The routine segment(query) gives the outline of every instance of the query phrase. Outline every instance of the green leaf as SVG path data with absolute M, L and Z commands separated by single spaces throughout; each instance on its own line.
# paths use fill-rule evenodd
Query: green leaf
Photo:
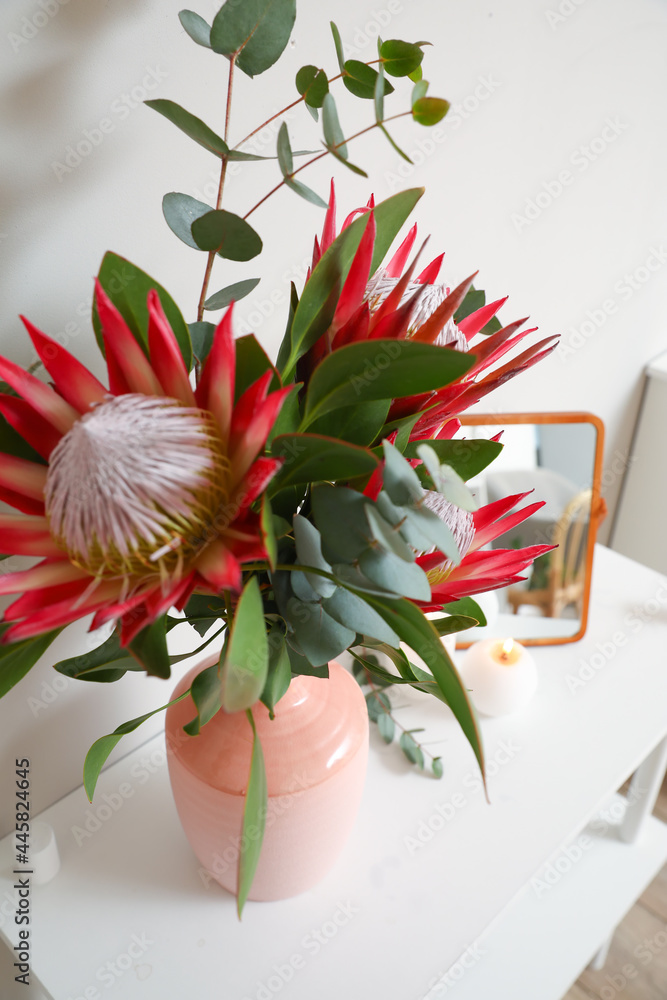
M 162 208 L 164 217 L 170 229 L 183 243 L 196 250 L 200 250 L 192 235 L 191 227 L 195 220 L 212 211 L 210 206 L 186 194 L 175 192 L 170 192 L 163 197 Z
M 336 51 L 337 59 L 341 73 L 343 73 L 345 61 L 342 41 L 339 30 L 333 21 L 331 20 L 330 25 L 334 41 Z
M 428 392 L 442 388 L 459 378 L 474 364 L 474 356 L 438 346 L 414 341 L 382 340 L 378 339 L 345 345 L 324 358 L 311 377 L 307 394 L 303 430 L 325 413 L 369 400 L 399 398 Z
M 4 696 L 13 687 L 27 674 L 46 651 L 62 629 L 57 629 L 32 638 L 15 643 L 0 645 L 0 697 Z M 9 624 L 0 624 L 0 635 L 4 634 L 10 626 Z
M 229 153 L 229 148 L 222 138 L 210 129 L 202 120 L 195 116 L 173 101 L 165 99 L 156 99 L 143 102 L 149 107 L 161 114 L 197 143 L 217 156 L 222 157 Z
M 189 330 L 191 338 L 192 348 L 193 353 L 197 360 L 203 365 L 211 349 L 215 330 L 215 325 L 209 322 L 203 321 L 189 324 Z
M 471 597 L 467 596 L 443 606 L 442 610 L 449 615 L 460 615 L 469 617 L 475 620 L 481 626 L 487 626 L 487 621 L 481 606 Z
M 431 590 L 426 573 L 416 562 L 408 563 L 391 553 L 380 548 L 369 549 L 362 553 L 359 559 L 359 568 L 368 578 L 386 590 L 417 601 L 429 601 L 431 597 Z
M 366 514 L 373 537 L 378 544 L 388 551 L 392 552 L 396 556 L 406 562 L 413 562 L 415 557 L 412 549 L 402 538 L 400 534 L 400 528 L 386 521 L 372 505 L 368 504 L 366 508 Z
M 423 752 L 412 736 L 409 732 L 403 732 L 400 737 L 399 742 L 401 749 L 406 757 L 411 763 L 416 765 L 422 770 L 425 764 Z
M 413 87 L 411 95 L 411 102 L 413 106 L 419 100 L 426 96 L 429 84 L 426 80 L 419 80 Z
M 292 177 L 285 177 L 284 182 L 287 187 L 305 200 L 319 207 L 328 208 L 327 202 L 311 189 L 301 182 L 296 180 Z
M 233 302 L 237 302 L 247 296 L 260 282 L 260 278 L 253 278 L 240 281 L 227 286 L 209 297 L 204 304 L 204 308 L 209 311 L 225 308 Z
M 417 83 L 422 80 L 422 68 L 423 67 L 419 66 L 412 72 L 408 74 L 408 77 L 412 82 Z
M 340 624 L 318 605 L 304 603 L 294 596 L 287 600 L 285 617 L 294 630 L 296 640 L 305 657 L 315 666 L 329 662 L 350 646 L 355 638 L 355 632 Z
M 436 619 L 429 619 L 440 636 L 450 635 L 476 626 L 480 623 L 475 618 L 464 615 L 457 615 L 456 614 Z
M 190 622 L 202 639 L 213 625 L 220 623 L 221 619 L 225 612 L 225 604 L 221 599 L 213 595 L 193 594 L 185 605 L 184 612 L 187 619 L 200 619 Z
M 322 536 L 323 542 L 323 555 L 330 563 L 339 562 L 351 563 L 357 560 L 359 556 L 370 544 L 371 535 L 366 515 L 366 507 L 369 501 L 360 493 L 352 489 L 322 484 L 314 487 L 311 493 L 312 507 L 315 523 Z
M 380 60 L 375 82 L 373 95 L 374 101 L 374 106 L 376 121 L 379 125 L 383 121 L 384 117 L 384 99 L 386 82 L 384 72 L 384 67 L 382 61 Z M 378 39 L 378 54 L 382 43 Z
M 306 104 L 309 108 L 321 108 L 325 97 L 329 90 L 327 76 L 324 70 L 312 65 L 306 65 L 297 72 L 295 81 L 298 92 L 302 95 Z
M 280 626 L 276 623 L 271 629 L 268 636 L 269 656 L 269 664 L 266 684 L 261 696 L 261 700 L 269 710 L 271 717 L 273 718 L 275 706 L 287 691 L 291 681 L 291 666 L 284 635 Z
M 191 229 L 193 238 L 200 249 L 218 253 L 222 258 L 238 261 L 247 261 L 258 255 L 262 249 L 262 240 L 252 227 L 238 215 L 221 209 L 210 211 L 193 222 Z
M 277 152 L 279 165 L 284 177 L 293 174 L 293 159 L 287 126 L 284 121 L 280 127 L 277 140 Z
M 388 40 L 382 43 L 380 50 L 380 55 L 383 61 L 385 72 L 395 77 L 408 76 L 419 67 L 423 59 L 423 52 L 418 45 L 398 40 Z
M 148 675 L 168 679 L 171 673 L 170 660 L 167 648 L 166 635 L 167 628 L 166 617 L 164 615 L 140 631 L 134 640 L 129 643 L 129 648 L 135 658 L 145 669 Z
M 294 515 L 293 524 L 297 561 L 302 565 L 311 567 L 329 574 L 332 572 L 330 564 L 323 557 L 321 545 L 321 537 L 317 528 L 301 515 Z M 315 599 L 331 597 L 335 592 L 337 588 L 334 582 L 316 573 L 303 572 L 309 585 L 315 592 Z
M 398 633 L 401 638 L 422 660 L 429 668 L 444 698 L 454 714 L 471 746 L 476 757 L 485 780 L 484 754 L 476 716 L 468 698 L 467 692 L 446 651 L 436 630 L 413 603 L 405 600 L 395 600 L 367 595 L 366 600 L 375 607 L 388 624 Z
M 383 477 L 383 488 L 395 506 L 401 507 L 414 504 L 423 498 L 424 492 L 418 477 L 415 471 L 407 460 L 390 441 L 384 439 L 382 446 L 385 463 Z
M 380 130 L 384 135 L 394 150 L 407 162 L 411 164 L 413 163 L 412 159 L 401 149 L 384 126 L 385 125 L 380 125 Z
M 337 587 L 332 596 L 323 600 L 322 605 L 328 614 L 340 623 L 352 629 L 358 634 L 371 637 L 379 641 L 398 646 L 400 641 L 398 636 L 366 601 L 358 595 L 341 587 Z
M 328 414 L 317 420 L 311 426 L 310 433 L 322 435 L 326 437 L 335 437 L 340 440 L 364 446 L 370 446 L 379 436 L 385 422 L 390 404 L 388 400 L 379 400 L 347 408 L 342 413 L 338 411 Z
M 252 729 L 253 738 L 250 771 L 245 797 L 239 857 L 237 905 L 238 914 L 240 918 L 252 884 L 260 856 L 268 806 L 268 795 L 266 774 L 263 753 L 251 711 L 247 709 L 246 714 Z
M 377 719 L 378 730 L 383 740 L 387 744 L 391 744 L 395 735 L 395 725 L 392 717 L 388 714 L 383 712 Z
M 322 107 L 322 120 L 325 143 L 327 147 L 332 153 L 335 149 L 340 157 L 347 159 L 348 153 L 343 134 L 339 121 L 335 101 L 332 94 L 328 93 L 324 99 Z
M 191 736 L 198 735 L 202 727 L 214 717 L 221 708 L 221 692 L 219 672 L 219 663 L 217 662 L 202 671 L 195 677 L 191 686 L 191 696 L 197 710 L 197 714 L 194 719 L 183 727 L 184 731 Z
M 479 506 L 473 494 L 455 470 L 445 464 L 441 464 L 435 452 L 429 445 L 422 443 L 417 448 L 418 455 L 424 464 L 431 478 L 435 490 L 451 503 L 468 512 L 475 512 Z
M 296 0 L 228 0 L 218 12 L 212 23 L 210 39 L 213 50 L 227 56 L 236 55 L 236 65 L 250 77 L 260 74 L 274 64 L 287 46 L 296 16 Z
M 442 120 L 446 115 L 451 107 L 450 102 L 440 98 L 430 97 L 425 96 L 417 99 L 412 106 L 412 117 L 418 123 L 425 126 L 433 126 Z
M 172 329 L 187 368 L 190 369 L 192 362 L 192 351 L 188 327 L 174 301 L 167 291 L 145 272 L 127 260 L 111 252 L 107 252 L 103 258 L 98 277 L 103 288 L 125 320 L 138 343 L 147 351 L 148 310 L 147 305 L 148 292 L 153 289 L 157 292 L 168 321 Z M 92 317 L 93 325 L 100 349 L 104 352 L 100 321 L 94 302 Z
M 371 100 L 375 99 L 375 92 L 378 79 L 378 72 L 372 67 L 358 60 L 350 59 L 345 62 L 343 72 L 343 82 L 347 90 L 357 97 Z M 385 96 L 393 92 L 394 88 L 387 80 L 383 80 L 381 93 Z
M 452 439 L 448 440 L 426 440 L 409 442 L 405 448 L 405 458 L 413 459 L 418 457 L 418 448 L 423 445 L 427 445 L 434 451 L 441 463 L 448 465 L 465 481 L 478 475 L 499 455 L 503 448 L 501 443 L 483 439 Z
M 90 748 L 85 759 L 83 774 L 84 787 L 89 801 L 92 801 L 96 785 L 103 766 L 112 751 L 123 736 L 132 732 L 151 717 L 167 709 L 173 704 L 180 702 L 190 694 L 190 689 L 168 703 L 146 714 L 125 723 L 116 728 L 113 733 L 100 737 Z
M 367 222 L 365 213 L 340 233 L 318 263 L 305 286 L 302 296 L 295 309 L 292 323 L 282 342 L 278 357 L 278 368 L 284 375 L 285 382 L 291 381 L 297 361 L 327 329 L 332 320 L 342 284 L 350 268 Z M 370 274 L 374 273 L 409 215 L 423 193 L 423 187 L 404 191 L 392 196 L 375 207 L 376 235 Z
M 273 516 L 270 501 L 268 495 L 264 493 L 261 500 L 260 521 L 260 533 L 265 550 L 267 554 L 267 561 L 271 570 L 274 570 L 278 557 L 278 549 Z
M 436 779 L 442 779 L 444 771 L 441 757 L 437 757 L 432 759 L 431 765 L 433 774 Z
M 237 402 L 246 389 L 273 367 L 271 362 L 261 345 L 252 333 L 241 337 L 236 340 L 235 402 Z
M 283 404 L 271 430 L 267 439 L 267 447 L 270 448 L 274 439 L 284 434 L 294 434 L 297 430 L 301 422 L 301 412 L 299 398 L 299 393 L 302 383 L 297 383 L 292 385 L 292 392 L 285 397 Z
M 339 149 L 333 146 L 327 146 L 328 151 L 348 169 L 355 174 L 368 178 L 368 174 L 361 168 L 352 163 L 340 153 Z
M 261 594 L 257 577 L 253 575 L 246 584 L 238 602 L 229 638 L 221 659 L 222 704 L 226 711 L 234 712 L 249 708 L 259 699 L 265 684 L 268 667 L 268 648 Z
M 131 655 L 127 648 L 121 647 L 119 634 L 115 631 L 106 641 L 91 651 L 66 659 L 54 664 L 54 669 L 66 676 L 80 680 L 104 683 L 114 682 L 119 679 L 129 670 L 134 671 L 142 669 L 135 658 Z
M 183 10 L 179 12 L 179 19 L 186 33 L 198 44 L 204 47 L 210 48 L 210 27 L 206 21 L 198 14 L 189 10 Z
M 364 475 L 369 475 L 380 465 L 377 457 L 367 449 L 335 439 L 313 434 L 282 434 L 273 439 L 271 449 L 273 455 L 284 459 L 284 464 L 272 481 L 270 489 L 274 492 L 289 485 L 305 483 L 345 481 Z
M 372 690 L 366 696 L 367 709 L 370 721 L 377 723 L 380 717 L 385 716 L 386 712 L 391 711 L 391 704 L 388 696 L 385 692 Z

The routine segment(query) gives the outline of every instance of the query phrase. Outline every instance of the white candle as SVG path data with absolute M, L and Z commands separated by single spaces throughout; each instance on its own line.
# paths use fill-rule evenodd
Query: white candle
M 474 706 L 481 712 L 490 716 L 499 716 L 513 713 L 528 704 L 536 691 L 538 680 L 537 669 L 533 658 L 524 646 L 512 639 L 488 639 L 477 642 L 466 651 L 461 663 L 460 673 Z

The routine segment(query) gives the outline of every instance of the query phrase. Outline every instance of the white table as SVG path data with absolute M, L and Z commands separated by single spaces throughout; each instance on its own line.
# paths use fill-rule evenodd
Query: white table
M 530 708 L 515 717 L 483 721 L 492 805 L 485 804 L 472 753 L 446 709 L 415 696 L 396 695 L 404 725 L 426 723 L 446 766 L 441 782 L 411 771 L 395 746 L 385 747 L 374 735 L 365 798 L 353 838 L 332 873 L 315 891 L 281 903 L 249 903 L 239 925 L 232 899 L 214 883 L 206 887 L 175 816 L 159 737 L 105 771 L 92 808 L 80 789 L 41 815 L 55 828 L 62 859 L 61 872 L 51 883 L 32 888 L 33 981 L 39 981 L 54 1000 L 182 1000 L 188 996 L 204 1000 L 331 1000 L 381 997 L 385 1000 L 437 1000 L 456 985 L 456 1000 L 559 1000 L 667 858 L 667 828 L 650 818 L 632 844 L 622 842 L 652 804 L 667 728 L 667 585 L 660 576 L 608 550 L 597 547 L 589 631 L 580 643 L 534 650 L 542 680 Z M 624 829 L 621 824 L 624 806 L 612 793 L 651 755 Z M 12 912 L 11 878 L 0 882 L 0 910 Z M 0 930 L 9 947 L 16 943 L 16 925 L 7 917 Z M 104 809 L 106 794 L 114 804 L 124 783 L 132 791 L 117 810 Z M 104 819 L 88 837 L 85 821 L 98 810 Z

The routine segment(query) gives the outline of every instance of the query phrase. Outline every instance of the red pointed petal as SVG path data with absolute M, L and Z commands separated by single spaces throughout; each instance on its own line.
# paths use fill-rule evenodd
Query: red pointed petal
M 474 311 L 458 323 L 459 330 L 465 335 L 468 341 L 476 334 L 492 319 L 507 300 L 509 296 L 505 296 Z
M 0 552 L 11 554 L 38 556 L 57 558 L 63 555 L 62 550 L 57 546 L 50 533 L 46 517 L 33 517 L 10 514 L 0 514 Z
M 276 420 L 285 399 L 292 390 L 291 385 L 272 393 L 259 408 L 243 433 L 235 439 L 235 444 L 230 450 L 230 458 L 232 465 L 232 482 L 234 486 L 242 479 L 264 445 L 269 434 Z
M 417 224 L 415 223 L 385 268 L 388 277 L 400 277 L 415 241 L 417 233 Z
M 397 306 L 394 310 L 388 311 L 373 327 L 368 339 L 406 339 L 411 319 L 426 286 L 422 286 L 401 306 Z
M 370 211 L 366 225 L 338 301 L 332 325 L 333 329 L 338 329 L 346 323 L 363 302 L 366 286 L 368 282 L 376 235 L 376 226 L 374 213 Z
M 222 439 L 226 443 L 229 437 L 234 406 L 235 364 L 236 358 L 232 327 L 233 304 L 225 313 L 215 331 L 211 350 L 207 358 L 196 393 L 196 401 L 199 406 L 210 411 L 217 421 Z
M 445 324 L 450 320 L 463 301 L 478 272 L 477 271 L 452 291 L 433 313 L 415 332 L 412 339 L 426 343 L 434 343 Z
M 17 510 L 25 514 L 39 516 L 44 516 L 45 510 L 44 503 L 15 492 L 11 490 L 0 487 L 0 500 Z
M 62 559 L 46 560 L 27 570 L 13 573 L 0 574 L 0 594 L 10 594 L 68 582 L 72 580 L 87 578 L 91 579 L 89 574 L 73 565 L 66 557 Z
M 5 454 L 0 454 L 0 486 L 21 494 L 28 498 L 43 502 L 45 484 L 48 471 L 47 467 L 13 455 Z
M 66 434 L 79 418 L 79 413 L 64 399 L 49 386 L 45 384 L 6 358 L 0 357 L 0 378 L 4 379 L 33 411 L 62 434 Z
M 420 274 L 416 279 L 419 283 L 434 284 L 437 280 L 445 254 L 443 252 L 433 260 Z
M 4 621 L 16 621 L 59 602 L 68 601 L 70 604 L 83 594 L 90 585 L 90 579 L 86 578 L 58 585 L 43 587 L 39 589 L 27 592 L 11 603 L 4 613 Z
M 370 307 L 366 300 L 353 315 L 347 323 L 338 330 L 333 339 L 331 345 L 333 351 L 349 343 L 353 343 L 367 339 L 370 326 Z
M 204 577 L 208 584 L 212 586 L 216 592 L 224 590 L 241 591 L 241 565 L 223 542 L 216 540 L 207 546 L 197 559 L 195 564 L 197 572 Z
M 333 177 L 330 186 L 330 196 L 320 243 L 320 255 L 323 255 L 334 240 L 336 235 L 336 208 L 335 187 Z
M 166 396 L 177 399 L 191 407 L 196 405 L 194 394 L 190 384 L 188 373 L 174 334 L 165 314 L 157 291 L 153 288 L 148 294 L 148 311 L 149 315 L 148 338 L 151 364 Z
M 108 366 L 111 392 L 116 395 L 130 392 L 158 396 L 164 395 L 162 388 L 145 355 L 122 316 L 106 294 L 99 280 L 96 280 L 96 304 L 102 330 Z
M 476 533 L 482 531 L 502 517 L 532 492 L 532 490 L 522 492 L 508 496 L 483 506 L 473 513 L 473 521 Z
M 230 451 L 234 449 L 254 419 L 258 410 L 266 400 L 269 386 L 273 376 L 272 371 L 267 371 L 244 391 L 236 403 L 232 414 L 231 429 L 229 437 Z
M 528 518 L 543 506 L 546 501 L 538 501 L 500 519 L 481 530 L 476 530 L 472 545 L 471 550 L 479 549 L 490 541 L 498 537 Z
M 37 414 L 29 404 L 17 397 L 0 393 L 0 412 L 8 422 L 35 451 L 47 460 L 52 451 L 62 438 L 62 434 L 54 428 L 52 424 Z
M 260 457 L 252 465 L 236 491 L 235 501 L 242 509 L 250 506 L 266 487 L 283 463 L 282 459 L 266 457 Z
M 56 341 L 44 334 L 22 315 L 22 321 L 45 368 L 50 373 L 61 396 L 81 414 L 87 412 L 92 404 L 101 402 L 109 392 L 91 372 L 70 353 Z

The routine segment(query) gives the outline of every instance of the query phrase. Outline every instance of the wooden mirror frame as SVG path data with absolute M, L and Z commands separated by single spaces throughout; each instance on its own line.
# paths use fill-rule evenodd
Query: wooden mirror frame
M 586 554 L 586 565 L 580 629 L 571 636 L 542 637 L 519 639 L 522 645 L 553 645 L 574 642 L 582 638 L 587 626 L 594 548 L 598 528 L 607 513 L 606 503 L 600 494 L 604 441 L 604 426 L 599 417 L 587 412 L 505 413 L 472 413 L 461 414 L 460 419 L 462 426 L 494 426 L 497 430 L 506 425 L 529 424 L 561 424 L 590 423 L 596 428 L 596 439 L 592 478 L 592 492 Z M 463 638 L 465 632 L 457 642 L 456 649 L 466 649 L 477 640 Z

